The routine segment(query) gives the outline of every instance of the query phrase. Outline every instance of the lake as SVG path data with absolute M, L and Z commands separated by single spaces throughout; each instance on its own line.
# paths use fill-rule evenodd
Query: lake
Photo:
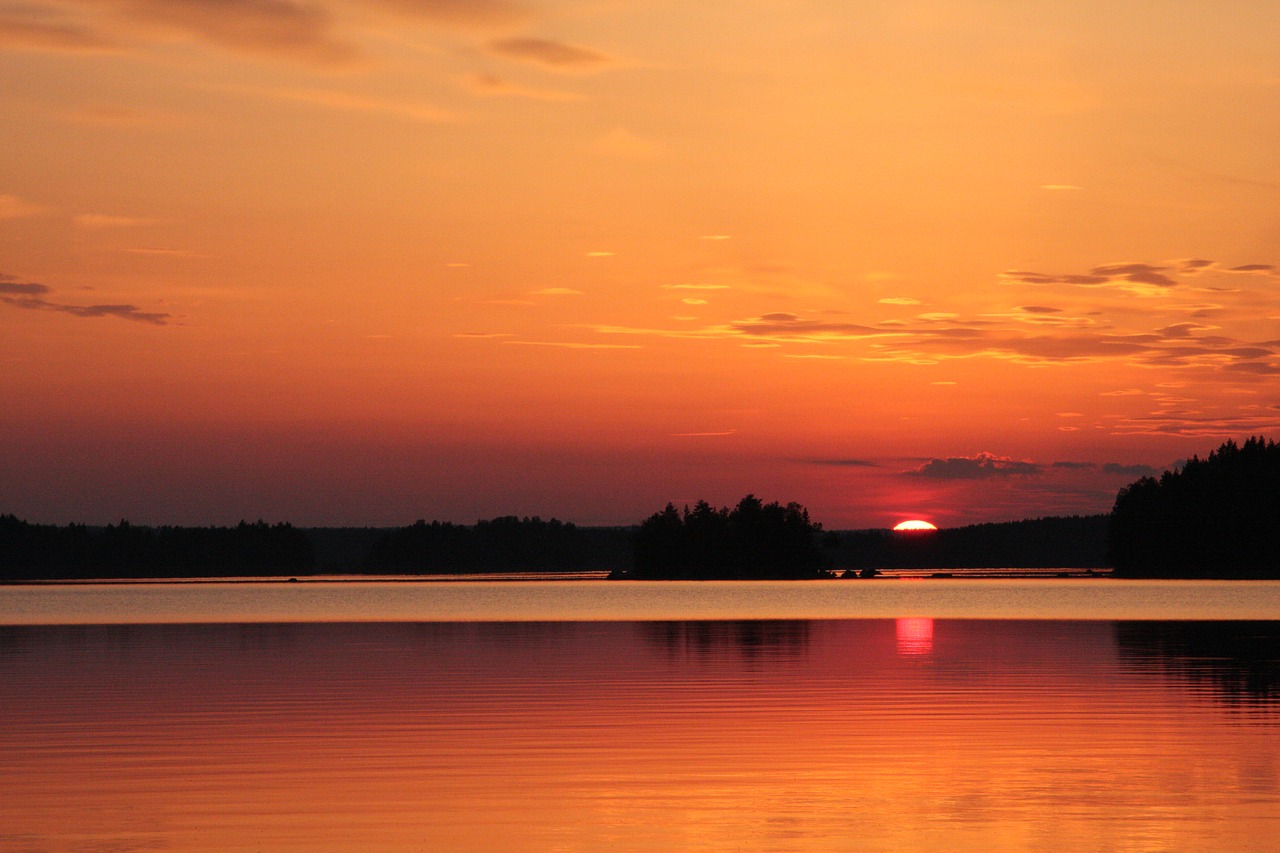
M 961 580 L 687 584 L 589 581 L 228 583 L 18 586 L 0 590 L 0 849 L 31 850 L 1062 850 L 1277 850 L 1280 826 L 1280 582 Z

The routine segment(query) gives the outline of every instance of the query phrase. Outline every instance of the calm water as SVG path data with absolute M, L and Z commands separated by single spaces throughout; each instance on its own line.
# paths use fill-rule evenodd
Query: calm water
M 1224 617 L 1232 600 L 1249 619 L 1280 620 L 1280 584 L 1153 584 L 1143 595 L 1113 581 L 931 582 L 700 585 L 676 618 L 682 586 L 557 582 L 565 606 L 558 614 L 538 584 L 381 585 L 415 601 L 416 618 L 359 585 L 290 585 L 58 588 L 65 611 L 28 588 L 0 592 L 0 850 L 220 850 L 1280 850 L 1280 622 Z M 866 592 L 869 611 L 811 601 L 812 589 L 843 597 L 851 586 Z M 95 594 L 112 624 L 90 624 L 83 607 Z M 1210 621 L 1188 621 L 1186 595 L 1204 600 Z M 896 617 L 877 596 L 908 595 Z M 1018 611 L 1041 595 L 1045 619 Z M 178 601 L 192 608 L 193 622 L 171 618 Z M 312 594 L 310 622 L 299 602 L 279 596 Z

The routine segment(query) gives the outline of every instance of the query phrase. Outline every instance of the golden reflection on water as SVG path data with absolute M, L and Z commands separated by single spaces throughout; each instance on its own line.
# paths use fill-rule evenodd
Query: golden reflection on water
M 1275 624 L 907 620 L 77 626 L 0 628 L 0 849 L 433 850 L 786 850 L 1267 849 L 1280 834 L 1280 706 Z

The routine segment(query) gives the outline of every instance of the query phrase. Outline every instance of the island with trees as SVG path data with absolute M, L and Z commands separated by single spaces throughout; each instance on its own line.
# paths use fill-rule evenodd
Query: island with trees
M 795 579 L 829 577 L 819 540 L 822 525 L 812 522 L 806 509 L 797 503 L 765 503 L 753 495 L 747 495 L 733 508 L 713 508 L 707 501 L 700 501 L 692 508 L 677 509 L 672 503 L 645 520 L 635 533 L 635 567 L 631 576 L 640 579 Z

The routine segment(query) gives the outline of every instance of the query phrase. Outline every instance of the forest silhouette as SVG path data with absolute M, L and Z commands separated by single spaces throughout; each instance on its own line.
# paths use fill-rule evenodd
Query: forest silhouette
M 1145 477 L 1120 490 L 1110 518 L 1109 555 L 1118 577 L 1167 577 L 1280 578 L 1280 444 L 1254 436 L 1241 445 L 1229 440 L 1203 459 L 1194 456 L 1177 470 L 1167 471 L 1159 478 Z
M 900 533 L 883 529 L 825 531 L 800 503 L 765 502 L 749 494 L 730 509 L 699 500 L 692 508 L 668 505 L 633 527 L 582 527 L 552 518 L 502 516 L 470 525 L 421 520 L 400 528 L 297 528 L 287 523 L 241 522 L 233 527 L 144 527 L 125 521 L 106 527 L 34 525 L 9 514 L 0 516 L 0 581 L 169 577 L 287 576 L 317 574 L 408 574 L 607 571 L 618 577 L 649 579 L 796 579 L 829 577 L 832 569 L 847 576 L 871 576 L 881 569 L 1019 568 L 1097 569 L 1112 566 L 1120 577 L 1280 578 L 1280 444 L 1252 437 L 1239 446 L 1230 440 L 1203 459 L 1196 457 L 1157 478 L 1145 477 L 1120 490 L 1110 515 L 1055 517 L 973 525 L 918 533 Z
M 306 573 L 316 564 L 311 542 L 301 530 L 286 523 L 272 525 L 260 520 L 253 523 L 242 521 L 234 527 L 143 527 L 124 521 L 98 529 L 75 523 L 64 527 L 30 524 L 10 514 L 0 516 L 0 579 L 109 579 L 113 578 L 255 576 Z

